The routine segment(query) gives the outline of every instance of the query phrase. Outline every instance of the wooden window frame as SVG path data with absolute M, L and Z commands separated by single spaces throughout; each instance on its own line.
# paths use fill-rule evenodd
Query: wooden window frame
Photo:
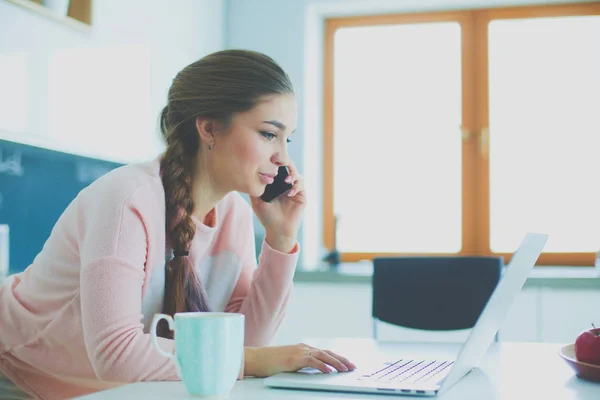
M 462 105 L 462 247 L 459 252 L 451 255 L 488 255 L 503 256 L 505 263 L 510 262 L 511 253 L 492 253 L 490 247 L 489 168 L 487 130 L 489 123 L 488 62 L 488 25 L 492 20 L 570 16 L 600 15 L 600 3 L 573 3 L 560 5 L 522 6 L 457 11 L 375 15 L 354 17 L 330 18 L 325 20 L 324 55 L 324 83 L 323 102 L 324 108 L 323 133 L 323 242 L 328 249 L 333 249 L 335 240 L 334 191 L 334 78 L 334 35 L 339 28 L 437 22 L 456 22 L 461 25 Z M 544 252 L 537 261 L 538 265 L 594 266 L 595 253 L 560 253 Z M 342 262 L 353 262 L 381 256 L 397 255 L 401 253 L 378 253 L 344 252 L 340 254 Z M 434 253 L 441 256 L 445 253 Z

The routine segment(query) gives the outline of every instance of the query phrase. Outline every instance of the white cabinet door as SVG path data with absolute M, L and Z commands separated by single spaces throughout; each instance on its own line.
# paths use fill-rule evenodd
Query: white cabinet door
M 273 344 L 294 344 L 306 337 L 321 337 L 325 338 L 344 337 L 371 337 L 371 286 L 367 284 L 311 283 L 297 282 L 289 302 L 288 310 Z
M 542 288 L 542 300 L 540 310 L 542 321 L 542 341 L 547 342 L 574 343 L 578 335 L 583 331 L 591 328 L 591 322 L 600 327 L 600 290 L 588 289 L 562 289 Z
M 534 342 L 539 341 L 541 334 L 541 325 L 539 317 L 537 313 L 537 306 L 540 294 L 538 288 L 533 287 L 531 288 L 524 288 L 517 296 L 500 328 L 500 341 Z
M 297 282 L 291 297 L 286 315 L 273 344 L 294 344 L 307 337 L 372 337 L 371 298 L 371 286 L 367 284 L 311 283 Z M 600 328 L 600 291 L 589 289 L 558 289 L 527 287 L 520 292 L 500 328 L 500 340 L 505 341 L 536 341 L 570 343 L 574 342 L 579 333 L 591 327 L 592 322 Z M 468 332 L 445 334 L 432 333 L 399 328 L 379 323 L 379 338 L 383 340 L 426 341 L 461 341 L 465 339 Z
M 288 310 L 273 344 L 292 344 L 308 337 L 372 337 L 371 298 L 371 286 L 363 284 L 314 283 L 297 282 L 288 305 Z M 506 341 L 537 341 L 541 336 L 539 319 L 536 308 L 538 288 L 526 288 L 519 294 L 500 329 L 500 339 Z M 425 341 L 441 341 L 460 342 L 466 339 L 468 331 L 445 333 L 429 332 L 400 328 L 383 323 L 378 324 L 379 340 Z

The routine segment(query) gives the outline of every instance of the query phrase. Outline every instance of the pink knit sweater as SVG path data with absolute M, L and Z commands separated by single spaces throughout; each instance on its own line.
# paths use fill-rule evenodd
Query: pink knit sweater
M 164 190 L 159 174 L 159 161 L 155 160 L 147 163 L 129 165 L 110 172 L 82 191 L 61 216 L 41 252 L 24 272 L 9 277 L 0 288 L 0 372 L 33 397 L 45 399 L 64 399 L 137 381 L 178 380 L 175 365 L 152 349 L 148 328 L 153 314 L 162 311 L 165 263 L 165 213 Z M 246 345 L 259 346 L 268 344 L 280 325 L 292 287 L 292 280 L 298 256 L 298 246 L 289 254 L 280 253 L 263 242 L 258 269 L 256 263 L 252 211 L 247 202 L 236 192 L 225 197 L 210 213 L 208 225 L 196 220 L 197 231 L 190 250 L 190 256 L 204 285 L 211 310 L 243 313 L 246 317 Z M 173 351 L 174 341 L 160 338 L 159 345 L 167 351 Z

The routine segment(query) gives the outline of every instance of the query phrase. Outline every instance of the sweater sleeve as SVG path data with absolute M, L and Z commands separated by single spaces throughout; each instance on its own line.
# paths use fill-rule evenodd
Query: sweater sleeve
M 225 311 L 230 312 L 238 312 L 245 315 L 245 345 L 250 346 L 267 346 L 274 337 L 283 319 L 288 301 L 292 291 L 294 274 L 299 255 L 299 245 L 297 244 L 289 254 L 282 253 L 270 247 L 265 240 L 262 244 L 262 248 L 257 268 L 252 215 L 249 213 L 246 224 L 250 227 L 246 230 L 248 239 L 243 248 L 243 267 L 236 285 Z
M 85 220 L 80 247 L 81 266 L 80 287 L 82 322 L 86 350 L 92 366 L 98 378 L 105 381 L 122 382 L 165 380 L 179 380 L 176 368 L 171 360 L 162 356 L 153 348 L 150 334 L 143 333 L 142 314 L 142 291 L 145 275 L 145 267 L 149 246 L 156 246 L 151 232 L 164 228 L 161 224 L 160 195 L 165 196 L 153 185 L 147 184 L 139 187 L 133 194 L 121 199 L 117 194 L 109 194 L 107 199 L 89 201 L 84 205 L 81 219 Z M 174 340 L 159 338 L 158 343 L 166 352 L 174 352 Z

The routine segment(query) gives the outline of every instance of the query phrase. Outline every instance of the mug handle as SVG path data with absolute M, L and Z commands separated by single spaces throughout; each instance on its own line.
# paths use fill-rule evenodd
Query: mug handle
M 161 319 L 165 319 L 168 323 L 169 329 L 175 332 L 175 328 L 173 319 L 170 315 L 164 314 L 155 314 L 152 321 L 150 331 L 152 343 L 153 347 L 162 355 L 166 357 L 171 359 L 175 359 L 175 354 L 167 352 L 160 348 L 158 341 L 158 338 L 156 332 L 157 324 Z

